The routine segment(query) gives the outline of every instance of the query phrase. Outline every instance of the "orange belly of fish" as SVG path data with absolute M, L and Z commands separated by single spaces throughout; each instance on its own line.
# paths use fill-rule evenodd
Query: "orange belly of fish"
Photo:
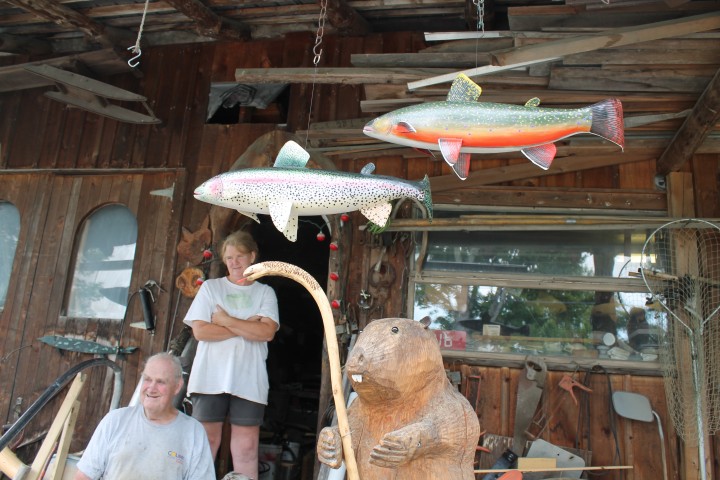
M 472 129 L 465 132 L 451 131 L 418 132 L 404 136 L 410 139 L 436 145 L 439 138 L 461 138 L 463 148 L 487 148 L 520 147 L 550 143 L 574 134 L 589 132 L 590 127 L 573 125 L 573 126 L 562 125 L 553 127 L 529 127 L 525 128 L 515 127 L 490 128 L 486 127 Z

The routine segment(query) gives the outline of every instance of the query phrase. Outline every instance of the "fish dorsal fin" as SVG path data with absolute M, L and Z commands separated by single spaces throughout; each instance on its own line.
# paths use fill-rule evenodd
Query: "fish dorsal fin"
M 387 224 L 388 219 L 391 213 L 392 207 L 391 203 L 380 203 L 373 205 L 361 208 L 360 211 L 365 217 L 378 226 L 383 227 Z
M 446 100 L 449 102 L 477 102 L 482 90 L 481 87 L 464 74 L 459 74 L 453 82 L 450 89 Z
M 280 231 L 291 241 L 295 241 L 297 237 L 298 218 L 295 212 L 293 202 L 290 200 L 282 200 L 268 203 L 268 209 L 274 225 Z
M 289 168 L 304 168 L 311 155 L 302 147 L 294 141 L 291 140 L 284 144 L 275 160 L 274 167 Z
M 525 107 L 537 107 L 539 106 L 541 102 L 539 98 L 538 97 L 534 97 L 530 99 L 525 103 Z
M 376 167 L 375 166 L 373 162 L 367 164 L 362 168 L 360 173 L 363 175 L 371 175 L 374 171 Z

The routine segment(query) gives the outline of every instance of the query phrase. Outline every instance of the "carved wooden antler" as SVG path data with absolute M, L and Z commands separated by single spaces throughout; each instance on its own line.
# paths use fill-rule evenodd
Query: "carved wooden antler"
M 342 439 L 343 453 L 348 480 L 359 480 L 359 475 L 353 449 L 342 385 L 342 378 L 338 345 L 335 330 L 335 325 L 330 304 L 323 290 L 314 278 L 307 272 L 297 266 L 282 262 L 274 261 L 269 261 L 252 265 L 245 270 L 245 276 L 251 280 L 255 280 L 264 276 L 275 275 L 292 279 L 304 286 L 309 292 L 319 307 L 323 323 L 328 353 L 330 369 L 332 390 L 338 421 L 338 426 Z

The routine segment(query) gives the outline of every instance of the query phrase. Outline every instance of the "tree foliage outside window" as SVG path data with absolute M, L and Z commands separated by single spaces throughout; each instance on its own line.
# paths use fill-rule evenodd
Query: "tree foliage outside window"
M 0 261 L 0 311 L 4 308 L 11 279 L 11 275 L 20 232 L 20 216 L 16 207 L 12 204 L 8 202 L 0 202 L 0 257 L 3 261 Z
M 640 265 L 640 257 L 647 231 L 625 230 L 571 231 L 461 231 L 431 232 L 422 273 L 413 288 L 413 318 L 431 317 L 433 329 L 466 332 L 466 350 L 515 353 L 605 356 L 609 350 L 611 358 L 647 360 L 655 360 L 664 317 L 653 304 L 647 305 L 648 297 L 639 280 L 635 286 L 630 273 Z M 563 279 L 568 288 L 547 288 L 543 283 L 549 279 Z M 609 332 L 614 343 L 605 346 L 602 338 Z M 485 325 L 492 325 L 495 336 L 491 338 Z
M 66 312 L 68 317 L 85 318 L 123 319 L 127 305 L 137 238 L 137 220 L 129 209 L 122 205 L 112 204 L 101 208 L 92 213 L 82 225 L 77 250 L 74 272 Z

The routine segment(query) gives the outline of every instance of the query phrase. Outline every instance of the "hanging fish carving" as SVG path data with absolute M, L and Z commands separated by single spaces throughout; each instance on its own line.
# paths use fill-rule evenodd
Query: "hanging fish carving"
M 444 159 L 461 179 L 466 179 L 469 171 L 471 153 L 495 153 L 513 151 L 521 151 L 531 162 L 544 169 L 548 169 L 557 154 L 554 142 L 570 136 L 585 133 L 595 134 L 624 148 L 623 108 L 620 100 L 613 98 L 603 100 L 590 106 L 575 109 L 539 108 L 540 100 L 536 98 L 531 99 L 523 106 L 507 104 L 478 102 L 482 88 L 465 75 L 461 74 L 454 80 L 445 102 L 429 102 L 398 109 L 381 116 L 368 123 L 363 130 L 366 135 L 385 141 L 427 151 L 439 151 Z
M 426 209 L 428 216 L 432 220 L 432 201 L 428 177 L 416 182 L 387 176 L 371 175 L 376 167 L 370 162 L 358 173 L 311 169 L 305 167 L 310 154 L 294 141 L 288 141 L 280 151 L 272 168 L 250 168 L 223 173 L 204 182 L 194 192 L 194 197 L 201 201 L 234 209 L 258 222 L 257 214 L 269 214 L 276 228 L 292 242 L 297 239 L 298 216 L 334 214 L 359 210 L 366 218 L 381 227 L 386 225 L 392 209 L 391 201 L 402 198 L 409 198 L 416 201 Z

